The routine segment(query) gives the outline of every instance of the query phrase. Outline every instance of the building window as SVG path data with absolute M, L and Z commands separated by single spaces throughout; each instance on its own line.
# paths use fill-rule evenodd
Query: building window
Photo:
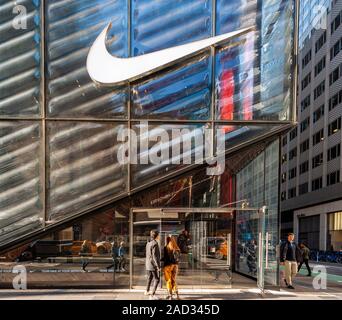
M 331 34 L 332 34 L 337 30 L 341 23 L 341 20 L 342 10 L 335 18 L 332 22 L 331 25 Z
M 282 173 L 281 179 L 282 183 L 286 182 L 286 172 Z
M 290 199 L 296 197 L 296 187 L 289 189 L 288 192 L 288 199 Z
M 311 96 L 310 94 L 304 98 L 301 103 L 301 111 L 305 110 L 308 106 L 309 108 L 309 106 L 311 102 Z
M 293 148 L 293 149 L 289 151 L 289 160 L 291 160 L 295 157 L 297 156 L 297 147 Z
M 325 80 L 323 80 L 314 90 L 314 100 L 315 100 L 325 92 Z
M 322 177 L 315 179 L 312 181 L 312 191 L 318 190 L 322 188 Z
M 300 195 L 304 194 L 308 192 L 308 182 L 306 182 L 304 183 L 299 185 L 299 195 Z
M 325 68 L 326 64 L 326 58 L 325 56 L 316 64 L 315 69 L 315 76 L 316 76 Z
M 297 137 L 298 129 L 297 127 L 295 128 L 291 131 L 289 135 L 290 137 L 290 141 L 294 140 L 293 139 Z
M 286 199 L 286 191 L 282 191 L 281 194 L 281 201 L 287 200 Z
M 304 161 L 302 164 L 301 162 L 299 169 L 300 167 L 300 174 L 302 174 L 308 171 L 309 167 L 309 161 L 308 160 Z
M 300 126 L 300 130 L 301 134 L 303 132 L 309 127 L 310 123 L 310 117 L 307 117 L 306 119 L 301 122 Z
M 337 132 L 341 129 L 341 117 L 337 119 L 333 121 L 333 122 L 329 124 L 328 129 L 328 134 L 329 136 Z
M 311 71 L 302 81 L 302 90 L 303 90 L 310 84 L 311 80 Z
M 309 149 L 309 139 L 306 139 L 305 141 L 300 144 L 300 153 L 302 153 Z
M 312 57 L 312 53 L 311 48 L 310 50 L 305 56 L 302 60 L 302 69 L 304 69 L 309 62 L 310 62 Z
M 298 220 L 299 233 L 298 236 L 298 241 L 301 242 L 305 243 L 310 249 L 315 250 L 319 250 L 319 245 L 320 223 L 320 215 L 313 215 L 315 216 L 301 217 Z
M 327 243 L 327 250 L 332 251 L 339 251 L 339 253 L 342 249 L 342 212 L 335 212 L 333 213 L 329 213 L 327 218 L 328 222 Z
M 289 171 L 289 180 L 290 180 L 296 177 L 297 173 L 297 168 L 295 167 L 293 168 Z
M 284 164 L 287 160 L 287 154 L 286 153 L 282 155 L 282 164 Z
M 333 60 L 338 54 L 342 49 L 342 38 L 338 40 L 330 50 L 330 60 Z
M 312 158 L 312 167 L 313 169 L 323 164 L 323 153 L 321 153 Z
M 315 47 L 315 53 L 317 53 L 322 47 L 326 42 L 326 31 L 323 32 L 323 33 L 317 41 L 316 40 Z
M 327 177 L 327 186 L 329 186 L 340 182 L 340 170 L 338 170 L 328 174 Z
M 283 147 L 286 146 L 287 142 L 287 135 L 285 135 L 282 140 L 282 145 Z
M 330 86 L 338 80 L 342 74 L 342 65 L 338 66 L 338 67 L 334 69 L 332 73 L 330 73 L 329 78 L 329 84 Z
M 327 150 L 327 160 L 329 161 L 334 159 L 340 156 L 341 148 L 341 144 L 338 144 L 334 146 Z
M 317 122 L 324 114 L 324 108 L 325 110 L 324 106 L 325 108 L 324 104 L 322 105 L 314 111 L 313 116 L 313 123 Z
M 316 132 L 313 136 L 313 145 L 315 145 L 319 143 L 324 140 L 324 129 L 319 130 L 317 133 Z
M 342 102 L 342 90 L 341 90 L 329 99 L 329 111 L 330 111 L 335 108 L 338 104 Z

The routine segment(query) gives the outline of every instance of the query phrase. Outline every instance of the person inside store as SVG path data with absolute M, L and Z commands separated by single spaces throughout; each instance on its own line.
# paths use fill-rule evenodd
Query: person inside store
M 88 240 L 84 240 L 81 246 L 80 253 L 81 258 L 81 262 L 82 270 L 85 272 L 87 272 L 86 267 L 88 266 L 89 262 L 89 257 L 91 253 L 91 251 L 90 244 Z
M 173 300 L 173 294 L 175 294 L 177 299 L 179 299 L 178 289 L 176 279 L 178 271 L 178 267 L 180 255 L 180 250 L 174 237 L 170 236 L 167 239 L 166 244 L 164 248 L 164 253 L 162 261 L 164 262 L 163 270 L 167 288 L 167 295 L 166 300 Z
M 124 272 L 127 270 L 125 269 L 126 263 L 124 241 L 121 241 L 117 252 L 118 258 L 118 271 L 120 272 Z
M 160 280 L 160 273 L 161 261 L 159 243 L 158 244 L 159 236 L 159 232 L 156 230 L 150 230 L 150 241 L 146 245 L 146 263 L 145 263 L 147 274 L 147 286 L 144 294 L 150 296 L 149 299 L 152 300 L 160 300 L 156 295 L 156 291 Z M 154 283 L 151 293 L 150 288 L 153 280 Z

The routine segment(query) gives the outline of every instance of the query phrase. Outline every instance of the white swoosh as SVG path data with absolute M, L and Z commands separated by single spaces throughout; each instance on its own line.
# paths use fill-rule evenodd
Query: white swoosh
M 138 56 L 127 58 L 118 58 L 110 54 L 107 49 L 105 41 L 108 31 L 111 27 L 110 23 L 101 33 L 97 38 L 90 49 L 87 59 L 87 70 L 92 80 L 100 84 L 107 85 L 112 85 L 135 80 L 141 77 L 161 69 L 181 59 L 191 55 L 211 46 L 216 45 L 230 39 L 245 34 L 255 29 L 253 27 L 241 29 L 236 31 L 189 43 L 169 48 Z

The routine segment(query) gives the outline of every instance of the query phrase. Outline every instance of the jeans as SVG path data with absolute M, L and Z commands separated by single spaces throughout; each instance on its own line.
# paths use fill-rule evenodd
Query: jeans
M 155 271 L 157 270 L 153 271 L 148 271 L 148 273 L 147 286 L 146 291 L 149 292 L 152 282 L 153 279 L 154 281 L 154 285 L 152 291 L 152 295 L 154 295 L 157 289 L 158 285 L 160 281 L 160 278 L 159 271 Z
M 299 264 L 298 268 L 298 272 L 299 272 L 303 264 L 304 262 L 308 271 L 308 275 L 311 275 L 311 269 L 309 265 L 309 260 L 307 259 L 303 259 L 303 261 Z

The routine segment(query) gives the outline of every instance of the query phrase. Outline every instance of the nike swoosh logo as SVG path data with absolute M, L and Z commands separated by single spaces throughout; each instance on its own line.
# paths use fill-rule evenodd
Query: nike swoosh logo
M 211 46 L 221 44 L 228 40 L 245 34 L 254 30 L 253 27 L 241 29 L 236 31 L 181 45 L 129 58 L 119 58 L 114 56 L 109 53 L 106 47 L 106 39 L 108 31 L 111 27 L 110 23 L 100 34 L 95 41 L 90 49 L 87 59 L 87 70 L 92 80 L 98 84 L 107 85 L 115 85 L 136 80 L 142 77 L 166 67 Z

